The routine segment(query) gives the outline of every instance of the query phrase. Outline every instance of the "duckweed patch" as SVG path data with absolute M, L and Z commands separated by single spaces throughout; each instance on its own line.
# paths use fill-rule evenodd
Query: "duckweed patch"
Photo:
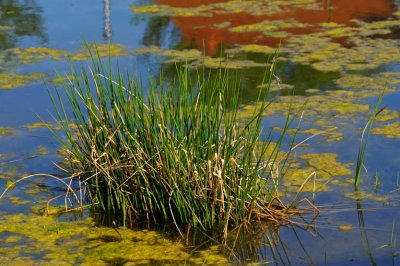
M 337 228 L 341 231 L 348 231 L 353 230 L 353 226 L 351 225 L 341 225 Z
M 17 197 L 8 197 L 8 200 L 14 205 L 26 205 L 31 203 L 31 201 L 22 199 L 23 198 Z
M 287 171 L 285 175 L 283 185 L 285 190 L 289 192 L 297 192 L 306 179 L 315 172 L 315 180 L 312 179 L 304 185 L 303 192 L 316 192 L 327 191 L 330 189 L 329 184 L 338 178 L 343 179 L 347 176 L 351 175 L 352 172 L 350 168 L 351 163 L 343 164 L 338 161 L 337 154 L 331 153 L 315 153 L 311 154 L 306 154 L 298 156 L 299 161 L 301 164 L 296 164 Z
M 88 43 L 77 51 L 69 51 L 56 49 L 45 47 L 31 47 L 23 49 L 21 48 L 12 48 L 4 50 L 0 52 L 0 67 L 7 70 L 11 70 L 16 68 L 21 64 L 36 64 L 41 62 L 46 59 L 49 59 L 57 61 L 62 60 L 73 60 L 77 61 L 88 60 L 90 59 L 90 53 L 88 49 L 93 53 L 97 53 L 101 57 L 106 57 L 110 56 L 112 57 L 125 56 L 129 55 L 129 53 L 122 44 L 96 44 Z M 12 76 L 8 77 L 1 73 L 0 79 L 8 80 L 19 76 Z M 60 82 L 61 80 L 56 78 L 50 81 L 56 82 Z M 34 79 L 38 77 L 30 77 Z M 97 51 L 93 48 L 96 47 Z M 13 86 L 14 88 L 19 86 Z
M 59 121 L 61 122 L 59 123 L 58 122 L 52 123 L 54 122 L 36 122 L 28 124 L 23 125 L 23 127 L 29 130 L 43 129 L 50 128 L 50 129 L 58 131 L 63 129 L 62 125 L 60 124 L 61 123 L 63 123 L 63 121 Z M 76 125 L 71 123 L 71 124 L 67 125 L 72 129 L 76 129 L 77 127 Z
M 145 5 L 141 6 L 135 5 L 131 5 L 131 10 L 135 13 L 146 13 L 161 16 L 180 16 L 184 17 L 189 16 L 211 16 L 214 14 L 246 13 L 257 16 L 258 15 L 270 15 L 285 12 L 287 6 L 294 6 L 298 8 L 313 10 L 320 9 L 321 5 L 314 0 L 302 0 L 290 1 L 286 0 L 274 1 L 267 1 L 269 2 L 252 0 L 248 1 L 232 0 L 221 3 L 213 3 L 205 5 L 201 5 L 194 7 L 186 8 L 167 6 L 169 5 Z
M 23 75 L 15 74 L 10 74 L 0 73 L 0 89 L 11 89 L 21 87 L 27 85 L 45 77 L 46 75 L 43 73 L 31 73 Z
M 151 47 L 147 48 L 138 49 L 134 52 L 141 54 L 149 53 L 156 54 L 170 58 L 166 60 L 165 59 L 165 63 L 188 62 L 191 68 L 199 68 L 203 67 L 212 68 L 216 68 L 237 69 L 253 67 L 264 67 L 267 65 L 263 63 L 258 63 L 251 60 L 233 60 L 220 57 L 221 58 L 214 58 L 202 55 L 200 51 L 196 50 L 180 50 L 162 49 L 158 47 Z
M 400 122 L 393 122 L 395 123 L 390 123 L 383 126 L 377 126 L 373 128 L 372 127 L 371 133 L 377 135 L 382 135 L 388 138 L 400 138 Z
M 17 134 L 15 130 L 11 128 L 7 127 L 0 127 L 0 137 L 13 136 L 15 136 Z M 1 160 L 1 156 L 0 158 Z
M 49 153 L 48 149 L 46 147 L 42 146 L 38 146 L 36 150 L 35 151 L 37 154 L 42 155 L 48 155 Z
M 377 68 L 381 65 L 393 62 L 400 62 L 399 40 L 371 38 L 371 36 L 392 34 L 400 25 L 400 20 L 396 17 L 390 20 L 366 22 L 355 20 L 348 25 L 330 22 L 311 25 L 291 19 L 282 20 L 270 19 L 254 24 L 232 26 L 231 24 L 223 23 L 224 28 L 232 32 L 261 32 L 266 36 L 287 41 L 282 50 L 287 60 L 304 64 L 309 64 L 318 71 L 328 72 L 345 71 L 357 71 Z M 166 16 L 210 16 L 214 14 L 224 14 L 247 13 L 253 16 L 261 15 L 266 16 L 277 13 L 284 14 L 289 11 L 297 8 L 304 9 L 319 9 L 323 7 L 315 1 L 304 2 L 282 1 L 234 1 L 197 6 L 193 8 L 177 8 L 165 5 L 139 6 L 132 6 L 132 10 L 137 13 L 149 13 Z M 291 35 L 291 30 L 308 28 L 312 33 Z M 334 41 L 339 38 L 346 38 L 344 45 Z M 254 51 L 249 48 L 246 52 L 256 52 L 261 47 L 253 46 Z M 236 52 L 244 51 L 238 48 Z M 291 6 L 287 10 L 285 6 Z
M 271 32 L 275 32 L 278 30 L 289 28 L 304 28 L 308 26 L 307 24 L 301 23 L 293 19 L 290 19 L 286 20 L 267 20 L 260 23 L 248 25 L 242 25 L 230 28 L 231 31 L 238 32 L 243 32 L 256 31 L 263 32 L 266 36 L 271 36 Z M 285 32 L 286 36 L 282 36 L 282 37 L 286 37 L 290 35 L 289 34 Z
M 14 179 L 17 177 L 21 167 L 15 165 L 5 164 L 3 168 L 2 166 L 0 169 L 0 179 Z
M 24 49 L 16 48 L 12 50 L 14 54 L 22 64 L 29 64 L 36 63 L 43 59 L 48 58 L 49 58 L 53 60 L 58 60 L 65 59 L 69 54 L 67 51 L 55 49 L 44 47 L 32 47 Z
M 344 197 L 356 200 L 360 200 L 367 199 L 382 202 L 387 202 L 390 197 L 385 195 L 381 195 L 364 191 L 357 191 L 355 192 L 349 192 L 344 194 Z
M 61 85 L 66 85 L 71 83 L 76 78 L 70 75 L 67 76 L 59 76 L 55 78 L 49 80 L 49 82 Z
M 126 56 L 130 54 L 128 52 L 123 45 L 119 44 L 86 44 L 86 45 L 82 47 L 79 51 L 70 55 L 71 60 L 76 61 L 90 60 L 92 57 L 91 53 L 96 55 L 100 57 L 113 57 Z
M 397 90 L 397 85 L 400 84 L 400 77 L 398 72 L 382 72 L 382 73 L 375 75 L 371 77 L 355 74 L 349 74 L 342 77 L 336 80 L 335 82 L 339 87 L 346 88 L 350 88 L 360 90 L 360 89 L 367 90 L 369 96 L 375 96 L 377 92 L 381 92 L 385 88 L 387 88 L 387 93 L 392 92 Z
M 253 53 L 257 53 L 272 54 L 276 53 L 276 48 L 270 47 L 270 46 L 254 44 L 247 44 L 249 45 L 245 45 L 237 46 L 237 47 L 225 50 L 226 53 L 231 53 L 233 54 L 241 52 Z
M 2 257 L 9 262 L 20 261 L 26 263 L 41 263 L 62 265 L 66 264 L 99 265 L 107 265 L 116 261 L 123 261 L 136 264 L 145 263 L 178 264 L 228 264 L 227 258 L 219 253 L 219 249 L 213 247 L 199 251 L 189 253 L 183 244 L 179 242 L 174 242 L 153 231 L 102 227 L 95 226 L 94 222 L 90 219 L 72 222 L 59 222 L 55 216 L 44 216 L 18 214 L 14 215 L 4 215 L 0 218 L 0 236 L 2 242 L 9 244 L 1 249 Z M 7 233 L 7 236 L 1 233 Z

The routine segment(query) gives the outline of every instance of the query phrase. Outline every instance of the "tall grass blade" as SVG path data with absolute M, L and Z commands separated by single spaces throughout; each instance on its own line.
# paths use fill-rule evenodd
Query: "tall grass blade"
M 383 90 L 380 95 L 374 110 L 368 122 L 367 123 L 364 128 L 361 136 L 359 150 L 357 155 L 356 168 L 355 178 L 354 182 L 354 186 L 355 190 L 358 190 L 361 172 L 362 169 L 365 156 L 366 148 L 368 143 L 369 135 L 377 116 L 378 116 L 380 112 L 382 112 L 384 108 L 380 109 L 380 107 L 383 97 L 385 91 Z

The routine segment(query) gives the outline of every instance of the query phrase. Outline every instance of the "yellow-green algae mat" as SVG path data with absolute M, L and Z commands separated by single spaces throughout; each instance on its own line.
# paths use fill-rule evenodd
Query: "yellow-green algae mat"
M 121 228 L 114 228 L 95 226 L 94 222 L 89 218 L 80 221 L 70 222 L 62 222 L 51 216 L 41 216 L 33 214 L 9 214 L 0 216 L 0 240 L 2 244 L 0 248 L 0 260 L 2 264 L 23 265 L 37 264 L 64 265 L 78 264 L 83 265 L 108 265 L 122 262 L 126 265 L 147 264 L 160 263 L 164 265 L 189 264 L 210 264 L 215 265 L 228 264 L 227 258 L 219 254 L 219 248 L 216 246 L 190 254 L 181 243 L 172 241 L 153 231 L 143 230 L 133 230 Z
M 86 46 L 82 46 L 78 51 L 72 52 L 44 47 L 32 47 L 24 49 L 18 48 L 13 48 L 0 51 L 0 68 L 10 70 L 17 68 L 21 63 L 22 65 L 40 63 L 43 59 L 60 60 L 65 60 L 80 61 L 89 60 L 92 56 L 88 49 L 95 55 L 97 54 L 100 57 L 111 57 L 128 56 L 129 53 L 122 44 L 86 44 Z M 6 90 L 20 87 L 44 80 L 48 75 L 44 73 L 27 73 L 23 74 L 9 73 L 0 73 L 0 90 Z M 65 83 L 74 79 L 71 77 L 67 76 L 50 79 L 47 81 L 54 83 Z

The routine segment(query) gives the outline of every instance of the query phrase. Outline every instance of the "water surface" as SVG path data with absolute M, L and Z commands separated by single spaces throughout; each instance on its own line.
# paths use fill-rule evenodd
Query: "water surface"
M 279 47 L 276 76 L 271 92 L 271 106 L 266 112 L 264 124 L 279 133 L 290 102 L 296 110 L 307 102 L 302 118 L 297 143 L 318 133 L 292 153 L 297 162 L 282 181 L 281 194 L 290 198 L 311 172 L 317 171 L 315 202 L 322 212 L 313 222 L 308 216 L 306 225 L 259 229 L 254 236 L 245 236 L 237 243 L 235 256 L 220 253 L 216 246 L 191 253 L 174 238 L 161 232 L 128 231 L 130 242 L 120 236 L 119 230 L 95 226 L 88 218 L 89 212 L 80 215 L 64 215 L 56 219 L 33 214 L 50 199 L 63 194 L 66 187 L 53 179 L 38 177 L 21 182 L 0 201 L 0 239 L 5 244 L 0 247 L 0 260 L 7 264 L 20 263 L 133 263 L 226 263 L 250 261 L 302 265 L 385 265 L 398 264 L 399 199 L 400 131 L 400 11 L 398 1 L 382 0 L 369 1 L 313 0 L 289 1 L 255 1 L 213 0 L 179 1 L 169 0 L 147 1 L 31 1 L 1 2 L 0 18 L 0 188 L 4 188 L 24 175 L 34 173 L 58 173 L 54 165 L 61 160 L 58 142 L 40 122 L 38 115 L 45 121 L 52 121 L 51 113 L 53 109 L 48 94 L 69 74 L 70 64 L 85 66 L 90 61 L 84 43 L 97 43 L 104 57 L 111 53 L 114 62 L 129 73 L 136 73 L 146 79 L 148 74 L 156 76 L 162 70 L 167 78 L 174 79 L 175 63 L 189 65 L 193 71 L 204 64 L 210 71 L 222 66 L 239 71 L 244 86 L 242 116 L 248 116 L 256 102 L 265 68 L 272 62 L 268 61 Z M 385 109 L 378 118 L 370 137 L 359 192 L 354 193 L 352 183 L 360 136 L 381 92 L 386 87 L 382 105 Z M 314 187 L 310 184 L 305 187 L 303 196 L 312 199 Z M 63 197 L 54 201 L 54 207 L 63 204 Z M 131 253 L 135 250 L 144 250 L 141 254 Z

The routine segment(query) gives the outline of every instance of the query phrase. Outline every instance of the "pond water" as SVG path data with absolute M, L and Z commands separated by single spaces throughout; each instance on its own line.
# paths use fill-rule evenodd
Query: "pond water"
M 102 56 L 111 55 L 122 69 L 146 78 L 162 71 L 167 78 L 174 79 L 175 64 L 188 64 L 194 71 L 203 65 L 212 70 L 221 66 L 238 70 L 244 87 L 241 115 L 245 118 L 255 106 L 265 68 L 278 47 L 277 69 L 270 96 L 271 104 L 265 114 L 265 125 L 279 132 L 290 104 L 295 111 L 305 105 L 296 142 L 307 141 L 292 152 L 296 167 L 289 170 L 282 181 L 281 194 L 290 199 L 312 172 L 316 172 L 316 180 L 305 185 L 302 196 L 313 199 L 321 212 L 314 221 L 310 218 L 299 224 L 277 228 L 266 227 L 239 238 L 233 254 L 220 252 L 217 245 L 209 245 L 205 248 L 190 249 L 170 233 L 163 231 L 125 230 L 99 225 L 90 213 L 42 216 L 40 212 L 53 197 L 49 212 L 61 213 L 57 206 L 64 204 L 65 187 L 54 179 L 38 176 L 19 182 L 0 201 L 0 264 L 95 264 L 226 264 L 247 262 L 304 265 L 396 265 L 400 263 L 398 242 L 400 190 L 400 2 L 395 0 L 295 0 L 199 0 L 185 1 L 173 0 L 125 1 L 22 0 L 0 2 L 0 193 L 24 175 L 38 173 L 57 174 L 56 162 L 61 162 L 60 145 L 39 118 L 51 122 L 53 109 L 48 93 L 68 79 L 71 64 L 86 65 L 91 61 L 84 44 L 96 43 Z M 353 186 L 356 160 L 363 129 L 372 113 L 383 88 L 385 92 L 381 106 L 386 108 L 378 116 L 370 135 L 359 190 L 355 193 Z

